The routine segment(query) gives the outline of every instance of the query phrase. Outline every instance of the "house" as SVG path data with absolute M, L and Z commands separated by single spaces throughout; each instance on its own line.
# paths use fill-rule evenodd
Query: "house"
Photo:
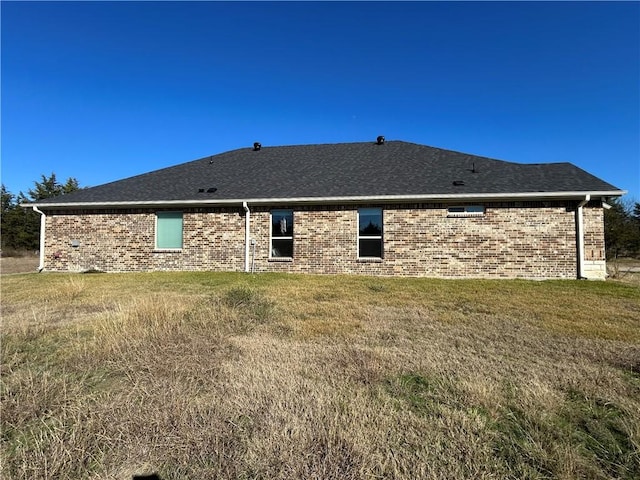
M 603 213 L 608 198 L 626 193 L 569 163 L 519 164 L 380 137 L 372 142 L 264 147 L 258 144 L 26 205 L 41 213 L 41 269 L 48 271 L 154 271 L 158 270 L 288 272 L 442 277 L 602 279 L 606 278 Z

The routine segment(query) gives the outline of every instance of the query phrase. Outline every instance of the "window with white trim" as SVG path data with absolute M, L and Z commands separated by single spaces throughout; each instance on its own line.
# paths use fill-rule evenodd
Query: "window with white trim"
M 383 220 L 381 208 L 360 208 L 358 211 L 358 258 L 382 258 L 383 254 Z
M 271 210 L 271 245 L 270 258 L 293 258 L 293 210 Z
M 485 214 L 485 207 L 481 205 L 469 205 L 465 206 L 452 206 L 447 209 L 447 216 L 452 217 L 462 217 L 481 216 Z
M 175 211 L 167 211 L 165 212 L 156 212 L 156 249 L 178 250 L 183 248 L 183 213 Z

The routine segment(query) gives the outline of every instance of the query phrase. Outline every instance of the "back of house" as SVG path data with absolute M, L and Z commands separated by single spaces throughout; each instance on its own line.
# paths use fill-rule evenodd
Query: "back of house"
M 606 277 L 603 210 L 608 198 L 624 195 L 623 191 L 569 163 L 519 164 L 380 137 L 374 142 L 283 146 L 254 145 L 27 205 L 41 214 L 41 271 L 154 271 L 158 270 L 284 272 L 459 278 L 602 279 Z

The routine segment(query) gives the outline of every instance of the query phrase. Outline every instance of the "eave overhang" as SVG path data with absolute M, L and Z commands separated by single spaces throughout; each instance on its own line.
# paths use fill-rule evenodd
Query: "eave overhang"
M 225 207 L 241 205 L 245 203 L 256 206 L 279 205 L 304 205 L 369 204 L 373 203 L 388 204 L 417 203 L 439 203 L 485 201 L 533 201 L 556 200 L 583 200 L 587 194 L 593 199 L 598 198 L 620 197 L 628 192 L 621 190 L 610 191 L 582 191 L 548 192 L 490 193 L 475 193 L 404 195 L 352 196 L 318 197 L 247 198 L 229 199 L 200 199 L 178 200 L 136 201 L 84 202 L 60 202 L 42 203 L 36 202 L 19 204 L 21 207 L 30 208 L 35 206 L 41 209 L 74 209 L 78 210 L 95 209 L 161 208 L 196 207 Z

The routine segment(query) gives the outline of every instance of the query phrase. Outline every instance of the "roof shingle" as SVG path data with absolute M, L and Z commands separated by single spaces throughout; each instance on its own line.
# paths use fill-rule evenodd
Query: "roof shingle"
M 91 204 L 199 201 L 206 203 L 224 202 L 233 200 L 308 199 L 397 196 L 434 196 L 532 194 L 543 192 L 606 192 L 610 195 L 622 195 L 622 191 L 570 163 L 520 164 L 400 141 L 388 141 L 381 145 L 371 142 L 268 147 L 238 149 L 83 190 L 59 197 L 42 200 L 37 204 Z M 455 186 L 453 181 L 464 182 L 462 186 Z M 207 193 L 213 187 L 215 192 Z

